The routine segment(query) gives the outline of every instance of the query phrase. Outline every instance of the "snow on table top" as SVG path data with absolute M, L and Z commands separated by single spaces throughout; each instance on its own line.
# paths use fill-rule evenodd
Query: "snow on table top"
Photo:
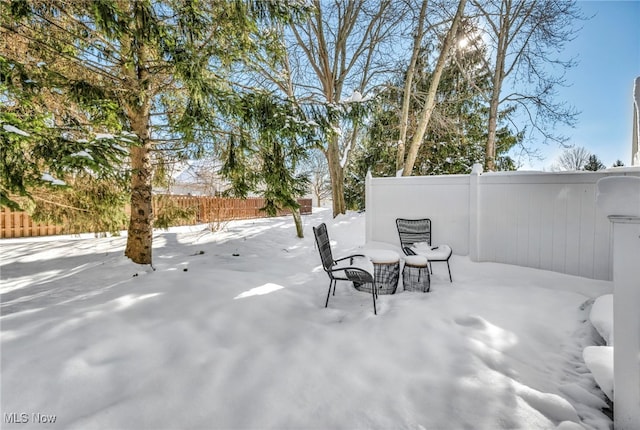
M 395 263 L 399 262 L 400 257 L 398 253 L 394 251 L 385 249 L 367 249 L 363 251 L 371 260 L 373 264 L 388 264 Z
M 405 261 L 405 264 L 418 267 L 426 267 L 428 264 L 428 260 L 426 256 L 418 255 L 410 255 L 403 257 Z

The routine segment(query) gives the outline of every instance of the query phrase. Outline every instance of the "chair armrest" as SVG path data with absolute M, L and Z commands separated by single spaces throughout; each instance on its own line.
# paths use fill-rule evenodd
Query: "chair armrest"
M 416 253 L 409 247 L 402 247 L 403 251 L 405 254 L 406 255 L 416 255 Z
M 350 264 L 354 263 L 352 259 L 355 257 L 366 257 L 365 255 L 361 254 L 354 254 L 345 257 L 334 260 L 334 263 L 336 263 L 340 261 L 345 261 L 343 260 L 351 259 L 351 260 Z

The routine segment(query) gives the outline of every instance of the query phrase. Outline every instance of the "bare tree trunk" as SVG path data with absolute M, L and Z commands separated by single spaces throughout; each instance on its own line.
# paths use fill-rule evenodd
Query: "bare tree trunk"
M 439 84 L 446 62 L 447 57 L 452 46 L 454 46 L 457 32 L 457 28 L 462 18 L 467 0 L 460 0 L 455 16 L 445 38 L 434 72 L 432 80 L 430 84 L 426 102 L 421 114 L 416 131 L 413 137 L 408 150 L 404 166 L 403 176 L 410 176 L 413 170 L 416 158 L 433 111 L 435 107 L 435 100 Z
M 408 125 L 409 108 L 411 100 L 413 84 L 413 79 L 423 37 L 424 33 L 424 22 L 425 22 L 428 0 L 423 0 L 418 19 L 416 31 L 414 37 L 412 55 L 405 78 L 405 82 L 403 94 L 403 101 L 400 122 L 400 129 L 396 159 L 396 172 L 403 168 L 405 155 L 405 147 Z
M 498 118 L 498 112 L 501 90 L 505 75 L 505 63 L 506 51 L 508 47 L 508 40 L 510 32 L 509 24 L 510 14 L 506 14 L 506 16 L 501 16 L 500 30 L 498 34 L 498 46 L 496 54 L 496 63 L 492 79 L 493 83 L 489 107 L 488 132 L 487 140 L 485 148 L 485 171 L 495 171 L 496 145 L 496 138 Z
M 316 8 L 310 19 L 301 24 L 290 27 L 296 42 L 293 49 L 297 58 L 296 64 L 301 64 L 301 59 L 305 56 L 308 66 L 297 73 L 296 87 L 298 91 L 305 93 L 304 98 L 318 101 L 317 96 L 321 94 L 321 102 L 329 104 L 335 104 L 340 102 L 344 85 L 347 81 L 352 90 L 356 90 L 363 94 L 373 88 L 380 76 L 394 72 L 393 67 L 389 60 L 389 49 L 391 41 L 400 35 L 402 21 L 406 15 L 407 5 L 403 2 L 391 0 L 372 1 L 368 0 L 356 0 L 334 1 L 310 0 Z M 333 210 L 334 217 L 347 211 L 344 193 L 344 171 L 351 141 L 341 142 L 337 136 L 331 136 L 332 130 L 324 130 L 328 136 L 326 145 L 322 149 L 327 159 L 332 190 Z
M 344 196 L 344 170 L 341 164 L 341 159 L 338 144 L 337 135 L 330 140 L 326 154 L 328 163 L 330 178 L 332 186 L 333 212 L 333 217 L 346 213 L 346 204 Z
M 297 236 L 299 238 L 304 238 L 302 220 L 300 210 L 299 208 L 294 208 L 296 209 L 292 209 L 292 214 L 296 228 Z
M 485 165 L 484 167 L 485 171 L 495 171 L 496 145 L 495 147 L 496 138 L 499 100 L 499 91 L 493 91 L 491 99 L 489 109 L 488 134 L 485 149 Z M 494 87 L 496 84 L 494 79 L 494 81 Z

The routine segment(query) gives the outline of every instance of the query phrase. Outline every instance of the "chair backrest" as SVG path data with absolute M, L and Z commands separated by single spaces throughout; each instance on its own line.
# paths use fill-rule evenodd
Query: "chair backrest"
M 328 236 L 327 228 L 325 223 L 322 223 L 318 226 L 313 228 L 314 233 L 316 242 L 318 249 L 322 262 L 323 268 L 328 271 L 334 264 L 334 260 L 332 254 L 329 237 Z
M 427 242 L 430 247 L 431 243 L 431 223 L 430 219 L 406 219 L 398 218 L 396 221 L 397 230 L 399 235 L 401 246 L 402 248 L 411 247 L 414 243 L 421 242 Z

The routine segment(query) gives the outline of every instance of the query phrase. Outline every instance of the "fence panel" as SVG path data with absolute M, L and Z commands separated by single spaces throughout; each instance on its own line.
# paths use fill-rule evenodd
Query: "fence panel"
M 627 175 L 640 176 L 640 168 L 631 167 L 594 172 L 493 172 L 477 175 L 461 175 L 397 178 L 368 178 L 366 189 L 366 240 L 398 244 L 395 222 L 396 217 L 430 217 L 434 222 L 434 243 L 449 243 L 457 255 L 470 255 L 474 260 L 519 265 L 609 281 L 612 275 L 611 231 L 608 220 L 596 205 L 596 183 L 601 177 Z
M 260 210 L 265 204 L 265 200 L 261 198 L 249 198 L 245 199 L 198 196 L 166 195 L 156 195 L 153 200 L 154 210 L 156 214 L 168 201 L 183 209 L 195 208 L 196 213 L 192 220 L 188 221 L 184 225 L 243 219 L 261 218 L 267 216 L 265 212 Z M 0 238 L 12 238 L 42 236 L 75 233 L 79 232 L 66 232 L 62 226 L 34 222 L 26 212 L 16 212 L 4 207 L 0 209 Z M 312 199 L 299 199 L 301 214 L 310 214 L 312 210 Z M 290 214 L 290 211 L 279 211 L 278 216 Z
M 601 279 L 609 279 L 609 264 L 595 271 L 594 251 L 598 247 L 604 247 L 608 251 L 601 256 L 608 262 L 610 258 L 608 236 L 596 242 L 595 233 L 608 220 L 598 213 L 595 204 L 595 182 L 607 173 L 491 173 L 480 176 L 481 198 L 479 211 L 481 230 L 480 260 L 512 264 Z
M 446 176 L 381 178 L 367 179 L 366 212 L 366 241 L 386 242 L 400 246 L 395 222 L 395 218 L 431 218 L 433 233 L 432 240 L 434 244 L 447 243 L 459 254 L 465 255 L 469 254 L 470 217 L 469 219 L 469 175 L 450 175 Z
M 6 238 L 29 237 L 39 236 L 61 234 L 63 230 L 62 226 L 34 222 L 28 214 L 24 212 L 16 212 L 4 207 L 0 209 L 0 238 Z

